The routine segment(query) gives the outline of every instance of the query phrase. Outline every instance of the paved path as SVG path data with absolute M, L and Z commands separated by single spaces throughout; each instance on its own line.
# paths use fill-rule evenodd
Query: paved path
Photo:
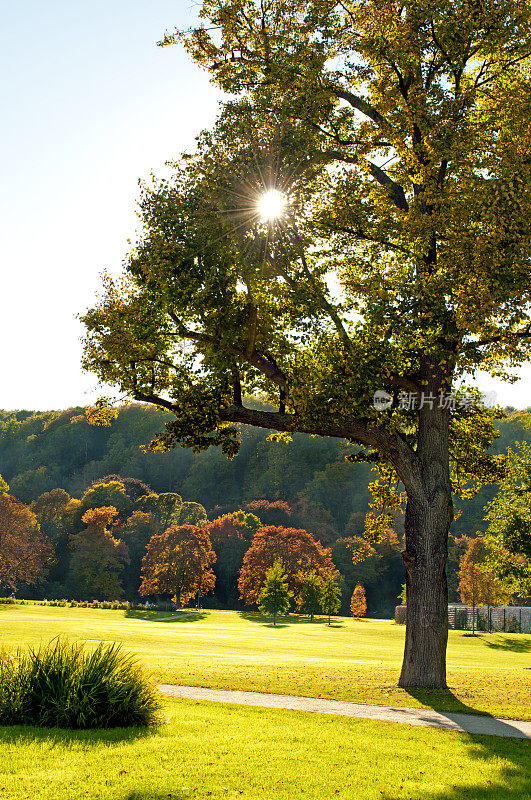
M 525 739 L 531 738 L 531 721 L 510 720 L 477 715 L 448 712 L 439 712 L 429 709 L 408 708 L 356 703 L 351 702 L 265 693 L 203 688 L 162 684 L 159 688 L 163 694 L 180 698 L 237 704 L 261 707 L 285 709 L 371 719 L 464 732 L 475 734 L 484 734 Z

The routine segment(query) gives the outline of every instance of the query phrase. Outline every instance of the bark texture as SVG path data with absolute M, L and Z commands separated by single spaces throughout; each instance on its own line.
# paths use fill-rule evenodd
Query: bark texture
M 446 688 L 446 650 L 448 634 L 447 615 L 448 594 L 445 570 L 448 532 L 453 516 L 453 510 L 448 451 L 449 413 L 443 409 L 425 407 L 420 413 L 417 453 L 417 474 L 409 485 L 405 519 L 406 548 L 402 555 L 406 571 L 406 595 L 407 599 L 405 652 L 399 683 L 400 687 L 427 687 Z

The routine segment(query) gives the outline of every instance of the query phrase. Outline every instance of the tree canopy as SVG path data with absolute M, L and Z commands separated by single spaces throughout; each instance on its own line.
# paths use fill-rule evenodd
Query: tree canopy
M 287 576 L 289 590 L 298 609 L 303 601 L 306 577 L 309 572 L 314 572 L 322 579 L 336 575 L 336 570 L 331 558 L 330 550 L 321 545 L 310 532 L 301 529 L 267 526 L 259 529 L 255 535 L 250 546 L 245 555 L 238 582 L 238 586 L 243 600 L 248 604 L 256 604 L 260 589 L 263 584 L 267 570 L 278 560 L 282 561 L 283 569 Z
M 162 533 L 154 536 L 150 539 L 142 565 L 142 583 L 138 592 L 143 595 L 160 594 L 174 596 L 179 603 L 184 604 L 197 593 L 208 594 L 215 586 L 215 576 L 211 568 L 217 557 L 212 549 L 209 535 L 205 529 L 189 524 L 172 526 Z

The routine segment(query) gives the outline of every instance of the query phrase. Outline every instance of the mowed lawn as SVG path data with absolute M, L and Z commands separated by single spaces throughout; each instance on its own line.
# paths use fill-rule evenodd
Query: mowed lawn
M 282 618 L 277 628 L 259 614 L 216 611 L 169 621 L 158 621 L 166 614 L 154 612 L 132 612 L 19 605 L 0 605 L 0 642 L 10 650 L 19 644 L 37 645 L 61 634 L 93 644 L 102 641 L 121 641 L 127 650 L 137 654 L 159 682 L 282 693 L 405 706 L 425 707 L 526 719 L 531 719 L 531 636 L 514 634 L 481 634 L 475 638 L 450 630 L 448 653 L 448 675 L 450 690 L 428 692 L 399 690 L 396 686 L 403 650 L 404 628 L 389 621 L 335 618 L 330 628 L 322 618 L 314 622 L 293 617 Z
M 402 725 L 294 712 L 175 700 L 164 703 L 165 723 L 147 733 L 131 730 L 77 732 L 24 728 L 0 728 L 0 797 L 4 800 L 78 800 L 82 798 L 108 800 L 237 800 L 318 800 L 325 799 L 350 800 L 528 800 L 531 796 L 531 753 L 529 742 L 488 736 L 474 736 Z

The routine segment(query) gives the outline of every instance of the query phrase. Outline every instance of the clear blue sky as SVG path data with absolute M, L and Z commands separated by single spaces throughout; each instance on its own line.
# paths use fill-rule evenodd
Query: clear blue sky
M 189 0 L 95 0 L 85 3 L 62 0 L 19 1 L 3 5 L 1 44 L 2 106 L 0 204 L 1 287 L 0 300 L 0 408 L 59 408 L 90 403 L 98 394 L 95 379 L 80 372 L 81 327 L 75 316 L 94 302 L 102 269 L 117 271 L 136 227 L 135 204 L 138 193 L 137 180 L 152 171 L 162 173 L 164 161 L 193 146 L 195 135 L 215 119 L 219 94 L 181 48 L 159 48 L 155 45 L 166 29 L 189 27 L 196 20 L 197 4 Z M 527 379 L 512 387 L 498 387 L 501 402 L 518 407 L 531 405 L 530 372 L 526 370 Z M 482 388 L 493 388 L 493 381 L 481 381 Z

